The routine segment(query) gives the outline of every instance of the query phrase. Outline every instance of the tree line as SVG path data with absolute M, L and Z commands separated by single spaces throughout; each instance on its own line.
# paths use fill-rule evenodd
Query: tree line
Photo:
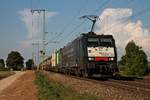
M 0 69 L 2 70 L 6 69 L 17 70 L 26 69 L 24 68 L 31 70 L 34 66 L 35 68 L 34 61 L 32 59 L 28 59 L 25 64 L 26 64 L 26 67 L 24 67 L 24 59 L 22 55 L 17 51 L 11 51 L 8 55 L 5 63 L 4 59 L 0 59 Z M 6 68 L 5 66 L 6 64 Z

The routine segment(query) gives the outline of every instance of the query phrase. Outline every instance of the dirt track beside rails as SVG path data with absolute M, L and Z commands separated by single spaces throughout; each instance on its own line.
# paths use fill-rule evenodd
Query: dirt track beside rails
M 51 72 L 45 72 L 44 71 L 45 75 L 47 75 L 50 80 L 53 80 L 57 81 L 66 86 L 68 86 L 77 91 L 81 93 L 83 93 L 87 92 L 97 96 L 104 99 L 105 100 L 150 100 L 150 97 L 146 96 L 142 94 L 124 90 L 118 86 L 117 87 L 113 87 L 113 85 L 105 84 L 105 82 L 103 81 L 95 83 L 91 81 L 83 80 L 74 78 L 60 74 Z M 107 82 L 106 80 L 106 83 L 109 83 L 109 81 Z
M 15 73 L 17 74 L 15 74 L 1 80 L 0 81 L 0 93 L 6 88 L 10 85 L 17 79 L 25 73 L 23 72 L 16 71 Z
M 15 79 L 15 81 L 10 85 L 2 91 L 1 90 L 0 96 L 0 100 L 37 100 L 36 96 L 37 90 L 36 86 L 34 85 L 33 81 L 35 77 L 34 73 L 30 71 L 26 71 L 28 72 L 24 72 L 24 74 L 20 75 L 19 78 Z M 9 79 L 8 81 L 5 83 L 9 83 Z

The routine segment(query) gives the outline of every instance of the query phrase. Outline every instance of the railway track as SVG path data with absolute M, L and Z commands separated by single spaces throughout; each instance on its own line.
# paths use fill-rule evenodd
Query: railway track
M 73 76 L 70 77 L 82 80 L 89 81 L 93 83 L 100 84 L 107 86 L 114 87 L 115 88 L 124 90 L 130 92 L 138 94 L 147 95 L 145 96 L 150 96 L 150 84 L 148 83 L 143 83 L 143 81 L 138 82 L 140 81 L 126 81 L 118 80 L 110 79 L 105 81 L 92 79 L 85 78 Z
M 105 84 L 110 85 L 119 89 L 121 89 L 129 91 L 137 94 L 137 93 L 150 96 L 150 85 L 142 82 L 132 81 L 122 81 L 118 80 L 120 81 L 116 80 L 110 80 L 106 82 L 105 83 Z
M 136 80 L 136 82 L 141 82 L 145 83 L 150 84 L 150 79 L 144 79 L 142 80 Z
M 116 80 L 110 80 L 114 82 L 119 82 L 121 84 L 129 85 L 133 86 L 140 87 L 147 89 L 150 89 L 150 84 L 148 82 L 142 81 L 135 81 L 137 80 L 133 81 L 126 81 L 118 80 L 120 81 Z
M 76 78 L 74 79 L 89 81 L 93 83 L 94 84 L 100 84 L 108 87 L 112 87 L 117 89 L 122 90 L 126 92 L 138 95 L 138 94 L 143 95 L 149 98 L 150 98 L 150 84 L 148 83 L 143 83 L 142 79 L 141 81 L 127 81 L 119 80 L 109 79 L 105 81 L 100 80 L 96 79 L 92 79 L 80 77 L 74 76 L 69 76 L 64 74 L 60 74 L 65 76 L 67 77 Z M 54 73 L 56 72 L 51 72 Z

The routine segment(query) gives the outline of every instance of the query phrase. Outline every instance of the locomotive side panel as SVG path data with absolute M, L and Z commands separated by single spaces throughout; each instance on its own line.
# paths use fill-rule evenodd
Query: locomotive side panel
M 66 68 L 70 67 L 74 67 L 76 63 L 76 55 L 75 57 L 76 53 L 76 49 L 75 42 L 73 42 L 69 44 L 62 49 L 62 67 L 66 67 Z
M 81 67 L 83 67 L 83 52 L 84 54 L 83 50 L 81 37 L 78 38 L 74 40 L 74 41 L 70 43 L 66 46 L 63 48 L 62 49 L 62 55 L 61 62 L 63 63 L 61 63 L 63 72 L 72 73 L 78 75 L 76 74 L 80 74 Z

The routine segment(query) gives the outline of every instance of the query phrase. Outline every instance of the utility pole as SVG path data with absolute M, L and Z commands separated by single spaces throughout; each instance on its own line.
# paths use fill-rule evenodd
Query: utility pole
M 37 46 L 38 50 L 37 62 L 39 62 L 37 64 L 41 63 L 40 62 L 40 54 L 39 56 L 40 52 L 39 47 L 39 43 L 32 43 L 33 48 L 35 46 Z
M 34 14 L 34 12 L 38 12 L 40 14 L 42 11 L 43 15 L 43 31 L 42 44 L 42 50 L 40 50 L 42 61 L 45 59 L 45 52 L 46 54 L 45 45 L 46 39 L 45 38 L 46 36 L 44 35 L 48 32 L 45 31 L 45 18 L 46 16 L 45 15 L 47 10 L 43 9 L 33 9 L 35 10 L 31 9 L 31 13 Z
M 34 63 L 34 52 L 32 52 L 32 59 Z M 33 67 L 34 67 L 33 63 L 32 66 Z

